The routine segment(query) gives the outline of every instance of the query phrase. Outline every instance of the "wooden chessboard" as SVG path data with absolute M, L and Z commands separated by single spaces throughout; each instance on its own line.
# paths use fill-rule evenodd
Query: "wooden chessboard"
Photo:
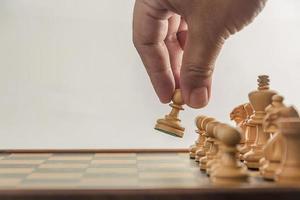
M 147 198 L 164 199 L 196 199 L 200 198 L 205 199 L 269 199 L 276 197 L 276 200 L 281 199 L 300 199 L 300 186 L 290 187 L 279 186 L 273 182 L 264 181 L 256 171 L 250 171 L 251 176 L 249 184 L 232 187 L 228 186 L 216 186 L 212 184 L 206 174 L 200 171 L 195 161 L 190 159 L 187 150 L 176 150 L 38 150 L 2 150 L 0 154 L 0 199 L 31 199 L 37 197 L 43 197 L 43 199 L 67 199 L 74 198 L 78 199 L 97 198 L 143 199 Z

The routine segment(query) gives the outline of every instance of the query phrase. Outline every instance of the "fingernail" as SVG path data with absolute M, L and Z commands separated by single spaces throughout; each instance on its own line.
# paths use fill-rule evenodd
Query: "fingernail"
M 208 101 L 208 92 L 206 87 L 200 87 L 202 88 L 197 88 L 193 89 L 191 93 L 190 92 L 189 105 L 190 106 L 194 108 L 201 108 L 207 105 Z

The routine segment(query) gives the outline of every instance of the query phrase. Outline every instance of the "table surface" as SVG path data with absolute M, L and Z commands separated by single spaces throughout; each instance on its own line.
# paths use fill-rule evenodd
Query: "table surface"
M 263 180 L 257 171 L 249 171 L 250 176 L 249 183 L 235 186 L 220 186 L 212 184 L 207 175 L 200 171 L 196 162 L 190 159 L 186 149 L 152 150 L 128 150 L 2 150 L 0 154 L 0 199 L 20 199 L 38 197 L 42 197 L 48 199 L 68 198 L 73 197 L 85 199 L 88 197 L 103 198 L 131 198 L 142 199 L 146 198 L 167 199 L 203 198 L 224 199 L 228 198 L 233 199 L 243 198 L 268 199 L 275 195 L 277 199 L 300 199 L 300 186 L 287 187 L 268 181 Z

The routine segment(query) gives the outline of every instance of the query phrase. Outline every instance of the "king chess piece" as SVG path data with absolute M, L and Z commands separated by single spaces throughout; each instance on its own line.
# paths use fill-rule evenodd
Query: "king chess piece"
M 251 147 L 251 150 L 245 154 L 244 153 L 243 159 L 244 157 L 244 162 L 248 168 L 253 169 L 259 169 L 260 159 L 264 157 L 263 149 L 270 137 L 270 134 L 265 132 L 264 131 L 262 126 L 263 120 L 266 114 L 265 109 L 268 105 L 272 103 L 272 96 L 276 94 L 276 92 L 269 89 L 269 76 L 263 75 L 258 77 L 258 89 L 249 93 L 248 97 L 251 104 L 254 110 L 254 114 L 250 118 L 246 124 L 253 129 L 256 133 L 256 137 L 255 141 Z
M 180 125 L 181 120 L 179 118 L 179 112 L 182 110 L 184 110 L 182 106 L 184 104 L 180 89 L 176 89 L 173 96 L 172 101 L 174 103 L 169 104 L 172 108 L 171 112 L 162 119 L 158 119 L 156 125 L 155 124 L 155 129 L 168 134 L 179 137 L 183 137 L 185 128 Z

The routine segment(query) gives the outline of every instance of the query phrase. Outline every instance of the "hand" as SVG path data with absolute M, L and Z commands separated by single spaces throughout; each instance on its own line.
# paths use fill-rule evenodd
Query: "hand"
M 166 103 L 170 101 L 175 88 L 181 87 L 184 100 L 187 105 L 196 108 L 204 107 L 208 102 L 211 92 L 211 88 L 212 76 L 216 59 L 226 39 L 231 35 L 240 30 L 252 21 L 264 7 L 266 0 L 136 0 L 134 11 L 133 24 L 133 41 L 136 48 L 139 53 L 149 75 L 154 88 L 161 102 Z

